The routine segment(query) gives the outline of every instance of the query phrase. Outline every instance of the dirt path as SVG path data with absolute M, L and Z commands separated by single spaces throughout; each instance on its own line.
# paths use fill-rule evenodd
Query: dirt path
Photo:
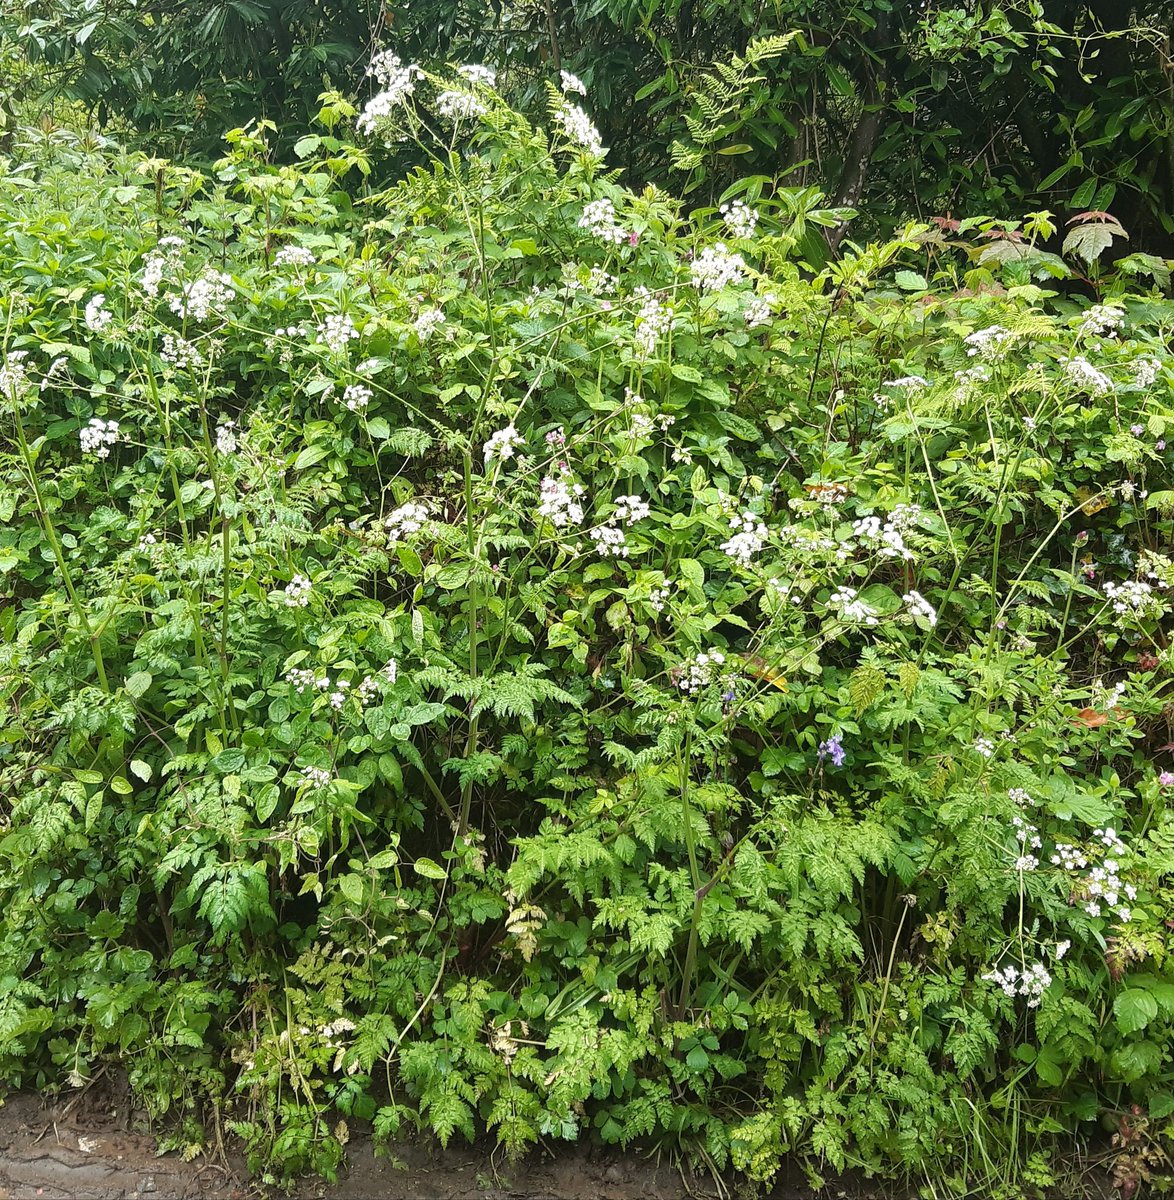
M 94 1097 L 46 1106 L 34 1095 L 11 1096 L 0 1109 L 0 1200 L 250 1200 L 263 1194 L 247 1182 L 241 1162 L 218 1163 L 204 1158 L 185 1163 L 176 1153 L 157 1157 L 155 1140 L 146 1133 L 135 1132 L 138 1116 L 127 1111 L 127 1097 L 95 1089 Z M 296 1200 L 698 1200 L 716 1193 L 711 1181 L 698 1181 L 689 1193 L 676 1169 L 634 1156 L 572 1149 L 554 1159 L 536 1156 L 515 1167 L 470 1148 L 450 1148 L 446 1153 L 424 1145 L 397 1145 L 395 1159 L 375 1158 L 369 1141 L 357 1138 L 349 1147 L 347 1170 L 335 1185 L 308 1180 L 295 1191 Z M 815 1194 L 804 1188 L 785 1188 L 775 1193 L 775 1200 L 813 1200 Z M 869 1200 L 864 1193 L 854 1192 L 852 1200 Z

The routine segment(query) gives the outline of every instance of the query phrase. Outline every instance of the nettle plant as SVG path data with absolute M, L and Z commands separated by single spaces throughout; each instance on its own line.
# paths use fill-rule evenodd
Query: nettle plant
M 511 1154 L 565 1138 L 657 1145 L 765 1182 L 789 1153 L 821 1169 L 901 1172 L 951 1188 L 1043 1186 L 1073 1131 L 1130 1120 L 1129 1178 L 1143 1177 L 1174 1106 L 1168 1046 L 1174 1018 L 1167 921 L 1173 860 L 1165 635 L 1171 563 L 1169 302 L 1110 269 L 1089 280 L 1097 303 L 1044 290 L 1055 269 L 919 225 L 886 246 L 855 247 L 817 276 L 799 266 L 793 196 L 763 197 L 760 181 L 693 215 L 661 190 L 628 191 L 611 172 L 572 75 L 551 89 L 551 133 L 533 128 L 502 102 L 485 67 L 437 77 L 381 54 L 372 67 L 382 90 L 360 111 L 332 96 L 298 167 L 269 165 L 263 128 L 235 131 L 215 175 L 68 145 L 34 150 L 0 184 L 3 392 L 4 802 L 0 857 L 0 1068 L 11 1085 L 78 1086 L 117 1059 L 152 1114 L 183 1117 L 175 1142 L 198 1148 L 206 1105 L 220 1106 L 266 1179 L 337 1170 L 354 1118 L 385 1139 L 418 1125 L 447 1140 L 488 1130 Z M 354 116 L 362 136 L 417 161 L 398 185 L 376 195 L 343 186 L 370 157 L 338 136 Z

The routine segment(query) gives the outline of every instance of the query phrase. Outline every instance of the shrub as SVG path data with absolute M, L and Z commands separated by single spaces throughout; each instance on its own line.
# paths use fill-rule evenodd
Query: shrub
M 911 227 L 812 276 L 793 257 L 804 233 L 787 198 L 689 214 L 663 191 L 628 192 L 601 162 L 588 118 L 551 90 L 551 136 L 509 112 L 478 73 L 433 80 L 382 60 L 387 92 L 360 120 L 376 138 L 413 138 L 428 164 L 377 196 L 341 184 L 363 153 L 315 134 L 299 167 L 267 165 L 263 129 L 238 130 L 212 176 L 109 151 L 32 147 L 0 183 L 4 333 L 4 691 L 0 1071 L 11 1085 L 80 1085 L 102 1061 L 122 1061 L 150 1112 L 185 1117 L 179 1138 L 197 1142 L 204 1105 L 220 1105 L 268 1179 L 338 1168 L 351 1119 L 371 1120 L 380 1139 L 417 1125 L 447 1141 L 488 1129 L 511 1154 L 557 1138 L 652 1143 L 767 1181 L 792 1151 L 810 1165 L 1023 1188 L 1046 1182 L 1048 1152 L 1097 1119 L 1157 1138 L 1168 1115 L 1174 988 L 1166 956 L 1172 856 L 1165 636 L 1172 500 L 1163 440 L 1170 423 L 1167 300 L 1126 285 L 1156 260 L 1101 269 L 1114 232 L 1070 245 L 1092 303 L 1042 286 L 1076 269 L 1034 248 L 1046 214 L 1023 226 Z

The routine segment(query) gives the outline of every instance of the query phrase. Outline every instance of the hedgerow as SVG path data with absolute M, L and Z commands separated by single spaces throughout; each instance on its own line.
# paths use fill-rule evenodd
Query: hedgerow
M 892 243 L 854 247 L 816 273 L 796 248 L 830 214 L 748 180 L 711 211 L 622 185 L 583 110 L 552 87 L 549 134 L 509 111 L 479 68 L 437 78 L 382 56 L 382 92 L 361 114 L 335 95 L 295 167 L 269 164 L 264 125 L 232 132 L 225 158 L 208 175 L 108 146 L 25 140 L 0 181 L 3 442 L 0 472 L 4 727 L 0 756 L 0 1076 L 9 1086 L 80 1087 L 104 1064 L 122 1063 L 140 1100 L 194 1151 L 215 1109 L 266 1179 L 337 1170 L 354 1120 L 385 1141 L 418 1127 L 447 1142 L 488 1131 L 511 1155 L 564 1139 L 654 1145 L 764 1183 L 794 1154 L 816 1175 L 850 1168 L 1008 1196 L 1047 1186 L 1073 1146 L 1116 1143 L 1123 1183 L 1158 1174 L 1170 1121 L 1174 978 L 1167 955 L 1174 843 L 1166 638 L 1173 498 L 1164 438 L 1173 425 L 1166 264 L 1139 254 L 1109 261 L 1126 232 L 1102 214 L 1081 214 L 1062 258 L 1038 249 L 1054 218 L 911 225 Z M 406 146 L 420 164 L 386 192 L 365 189 L 368 152 L 342 133 L 356 114 L 364 137 Z

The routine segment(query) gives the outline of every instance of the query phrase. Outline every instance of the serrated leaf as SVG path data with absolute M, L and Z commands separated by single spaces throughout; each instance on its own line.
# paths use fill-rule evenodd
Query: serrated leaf
M 1144 1028 L 1158 1015 L 1159 1009 L 1158 1001 L 1149 991 L 1139 988 L 1127 988 L 1118 995 L 1113 1006 L 1117 1027 L 1123 1033 L 1133 1033 Z

